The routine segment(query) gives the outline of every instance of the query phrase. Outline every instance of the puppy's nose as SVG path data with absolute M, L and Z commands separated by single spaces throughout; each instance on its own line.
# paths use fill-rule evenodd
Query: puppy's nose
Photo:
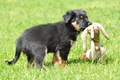
M 88 24 L 88 26 L 92 24 L 90 21 Z

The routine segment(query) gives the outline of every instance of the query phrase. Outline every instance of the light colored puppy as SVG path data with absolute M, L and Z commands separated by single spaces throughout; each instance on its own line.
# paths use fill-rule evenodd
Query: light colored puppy
M 105 59 L 106 55 L 105 48 L 104 49 L 103 45 L 100 44 L 100 30 L 102 33 L 105 37 L 105 38 L 109 40 L 110 38 L 106 32 L 104 28 L 101 24 L 97 23 L 93 23 L 93 24 L 86 28 L 83 32 L 81 36 L 82 37 L 83 45 L 83 50 L 86 54 L 85 53 L 82 57 L 83 59 L 87 58 L 91 60 L 95 60 L 97 58 L 101 61 L 103 61 Z M 87 52 L 87 34 L 90 34 L 91 42 L 90 40 L 91 44 L 91 50 L 90 48 Z

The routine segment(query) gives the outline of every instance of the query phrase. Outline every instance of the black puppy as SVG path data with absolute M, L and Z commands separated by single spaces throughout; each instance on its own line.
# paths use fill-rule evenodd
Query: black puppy
M 67 60 L 68 54 L 72 45 L 76 40 L 76 36 L 87 27 L 92 23 L 90 22 L 89 21 L 86 12 L 82 10 L 72 10 L 67 12 L 65 13 L 67 14 L 63 15 L 64 20 L 57 23 L 48 24 L 36 26 L 29 29 L 25 30 L 23 34 L 18 38 L 16 47 L 16 51 L 14 59 L 11 61 L 7 61 L 9 65 L 11 65 L 17 61 L 19 59 L 21 52 L 25 53 L 27 57 L 28 61 L 28 66 L 33 65 L 31 66 L 35 65 L 32 63 L 35 62 L 36 66 L 40 67 L 40 68 L 44 67 L 43 63 L 46 55 L 48 54 L 46 53 L 53 52 L 54 54 L 52 63 L 54 64 L 52 65 L 59 65 L 63 67 L 65 66 Z

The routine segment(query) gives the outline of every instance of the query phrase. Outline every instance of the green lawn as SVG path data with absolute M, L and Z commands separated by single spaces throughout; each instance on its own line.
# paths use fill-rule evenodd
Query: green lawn
M 120 0 L 0 0 L 0 80 L 120 80 L 120 28 Z M 91 61 L 81 59 L 81 55 L 84 54 L 82 50 L 82 43 L 80 35 L 78 36 L 76 44 L 72 46 L 68 59 L 67 65 L 64 69 L 60 69 L 62 68 L 56 66 L 56 67 L 52 66 L 51 62 L 52 60 L 52 53 L 48 54 L 47 59 L 46 57 L 45 66 L 49 69 L 40 71 L 36 68 L 27 68 L 27 61 L 25 55 L 22 55 L 16 64 L 12 66 L 8 66 L 4 61 L 4 59 L 12 60 L 14 56 L 15 48 L 15 41 L 21 34 L 24 30 L 33 26 L 40 24 L 52 23 L 57 22 L 62 20 L 62 16 L 69 10 L 73 10 L 74 9 L 82 9 L 86 11 L 88 13 L 89 19 L 92 22 L 97 22 L 102 24 L 110 36 L 110 40 L 106 40 L 101 34 L 101 42 L 104 46 L 106 50 L 107 54 L 107 58 L 106 61 L 101 64 L 92 63 Z

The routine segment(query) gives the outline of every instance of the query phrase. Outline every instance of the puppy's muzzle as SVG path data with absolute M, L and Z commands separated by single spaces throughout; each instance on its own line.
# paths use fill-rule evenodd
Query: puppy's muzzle
M 89 22 L 88 25 L 89 26 L 93 23 Z
M 86 29 L 84 28 L 80 28 L 81 31 L 84 31 Z M 93 23 L 89 22 L 87 27 Z
M 84 28 L 79 29 L 82 31 L 83 31 L 86 29 Z

